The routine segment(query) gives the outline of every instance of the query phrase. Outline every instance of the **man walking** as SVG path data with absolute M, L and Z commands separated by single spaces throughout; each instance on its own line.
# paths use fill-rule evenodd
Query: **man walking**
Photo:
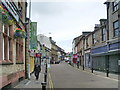
M 34 75 L 35 73 L 36 80 L 38 80 L 40 71 L 41 71 L 41 67 L 39 63 L 36 63 L 34 69 Z
M 78 57 L 77 60 L 77 68 L 79 68 L 80 62 Z

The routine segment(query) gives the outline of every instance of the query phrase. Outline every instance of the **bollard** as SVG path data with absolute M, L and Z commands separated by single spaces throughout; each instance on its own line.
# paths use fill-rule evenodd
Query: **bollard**
M 106 71 L 106 76 L 109 77 L 109 72 L 108 67 Z
M 84 69 L 84 64 L 83 66 L 83 71 Z
M 47 82 L 47 73 L 44 73 L 44 82 Z
M 46 85 L 47 83 L 46 82 L 42 82 L 41 84 L 42 86 L 42 90 L 46 90 Z
M 47 62 L 46 65 L 44 76 L 44 81 L 47 82 Z

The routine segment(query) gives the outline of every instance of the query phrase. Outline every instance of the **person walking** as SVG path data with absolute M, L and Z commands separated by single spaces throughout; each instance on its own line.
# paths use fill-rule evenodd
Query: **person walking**
M 37 81 L 39 78 L 39 74 L 41 70 L 41 67 L 39 63 L 36 63 L 34 69 L 34 74 L 36 78 Z
M 79 68 L 80 62 L 78 57 L 77 60 L 77 68 Z

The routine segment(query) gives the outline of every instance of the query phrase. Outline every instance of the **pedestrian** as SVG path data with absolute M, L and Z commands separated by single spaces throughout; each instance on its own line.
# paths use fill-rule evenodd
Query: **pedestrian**
M 39 74 L 41 70 L 41 67 L 39 63 L 36 63 L 34 69 L 34 74 L 36 78 L 37 81 L 39 78 Z
M 73 68 L 76 63 L 76 58 L 73 58 Z
M 79 58 L 77 58 L 77 68 L 79 68 L 79 64 L 80 64 Z

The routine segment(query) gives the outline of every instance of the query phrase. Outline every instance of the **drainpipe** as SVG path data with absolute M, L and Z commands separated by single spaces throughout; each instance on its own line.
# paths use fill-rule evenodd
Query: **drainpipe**
M 107 2 L 103 4 L 106 4 L 107 8 L 107 52 L 108 54 L 109 46 L 109 41 L 108 43 L 109 39 L 109 6 L 110 2 Z M 109 77 L 109 55 L 107 55 L 105 59 L 106 59 L 106 76 Z

